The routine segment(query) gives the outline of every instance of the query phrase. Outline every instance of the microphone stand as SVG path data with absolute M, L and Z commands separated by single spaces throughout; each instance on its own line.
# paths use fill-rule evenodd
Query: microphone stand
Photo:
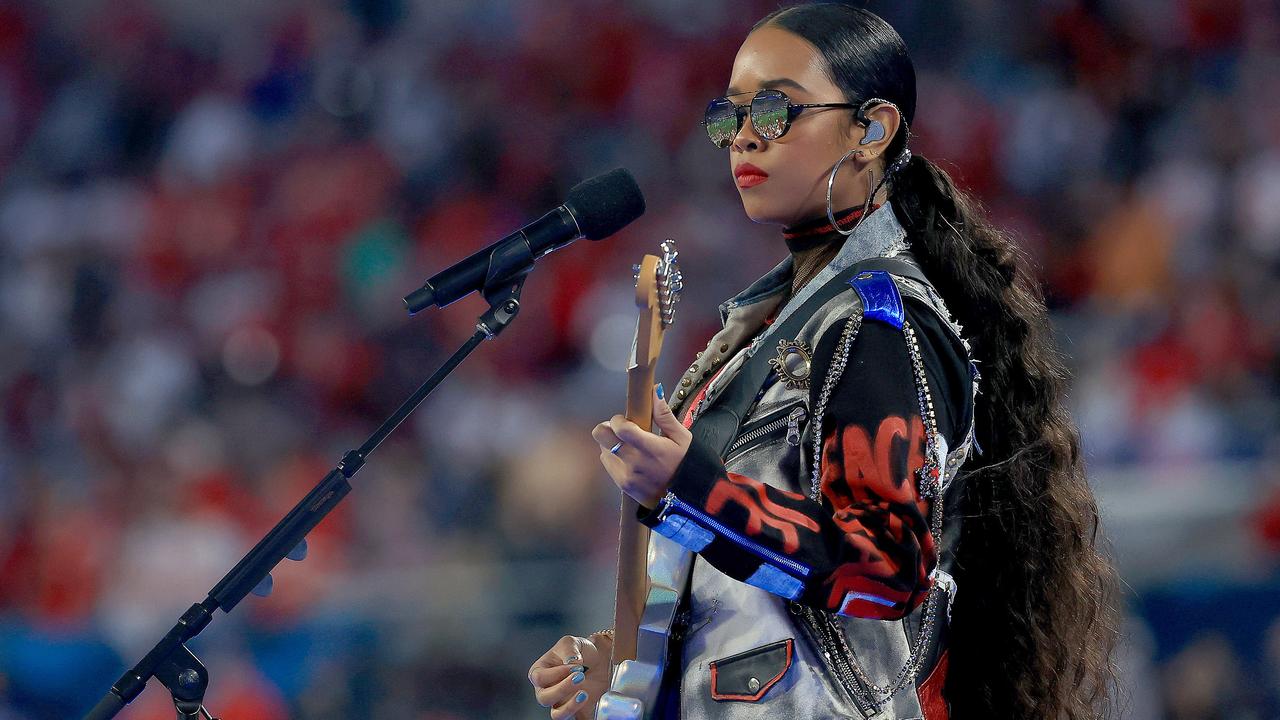
M 478 318 L 475 333 L 356 450 L 346 452 L 339 463 L 210 591 L 206 599 L 189 607 L 177 623 L 136 666 L 124 673 L 83 720 L 109 720 L 142 692 L 151 676 L 159 679 L 172 695 L 179 720 L 215 720 L 202 704 L 210 676 L 207 670 L 185 644 L 208 626 L 216 609 L 229 613 L 250 591 L 265 595 L 271 588 L 270 572 L 284 557 L 300 561 L 306 554 L 305 536 L 352 490 L 348 481 L 359 471 L 368 457 L 482 341 L 496 337 L 518 315 L 520 294 L 535 259 L 527 243 L 505 243 L 492 253 L 482 293 L 490 308 Z

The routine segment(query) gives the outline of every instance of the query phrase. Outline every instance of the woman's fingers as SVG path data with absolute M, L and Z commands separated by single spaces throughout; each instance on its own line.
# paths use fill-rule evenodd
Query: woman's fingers
M 567 701 L 552 708 L 549 716 L 554 720 L 566 720 L 573 717 L 589 699 L 589 693 L 585 690 L 577 690 L 575 691 L 571 689 L 571 694 Z M 572 687 L 576 689 L 577 685 Z
M 616 454 L 612 453 L 607 449 L 602 449 L 599 456 L 602 465 L 611 478 L 617 483 L 625 482 L 629 476 L 630 470 L 626 459 L 622 457 L 623 453 L 623 448 Z M 632 450 L 627 453 L 632 453 L 636 451 Z
M 616 437 L 623 442 L 647 454 L 653 455 L 655 443 L 659 443 L 664 440 L 656 435 L 643 429 L 622 415 L 614 415 L 606 424 Z
M 593 428 L 591 433 L 592 437 L 600 446 L 603 450 L 608 451 L 620 440 L 608 422 L 602 422 Z
M 666 402 L 661 392 L 655 387 L 653 410 L 653 420 L 654 426 L 661 430 L 664 437 L 669 438 L 681 447 L 687 447 L 691 440 L 691 433 L 674 414 Z
M 567 634 L 559 640 L 530 667 L 528 678 L 535 687 L 545 687 L 559 681 L 563 676 L 539 683 L 538 679 L 544 677 L 547 671 L 570 667 L 581 663 L 581 639 Z
M 534 692 L 534 696 L 538 699 L 538 705 L 552 708 L 552 717 L 557 717 L 556 712 L 567 705 L 572 705 L 575 694 L 581 692 L 581 685 L 587 677 L 581 670 L 568 674 L 564 679 L 548 688 L 541 688 Z M 573 714 L 568 712 L 563 718 Z
M 535 689 L 535 698 L 542 707 L 551 707 L 572 699 L 574 688 L 584 680 L 586 668 L 582 665 L 582 655 L 581 638 L 566 635 L 533 664 L 527 676 Z
M 547 653 L 559 661 L 558 665 L 536 669 L 530 673 L 535 686 L 535 697 L 542 707 L 551 707 L 562 704 L 568 699 L 572 699 L 575 687 L 585 680 L 585 668 L 582 664 L 582 655 L 581 638 L 574 636 L 565 636 Z
M 612 478 L 625 478 L 630 470 L 630 463 L 634 463 L 642 457 L 635 447 L 619 440 L 607 423 L 601 423 L 592 431 L 592 435 L 600 447 L 600 461 Z M 622 444 L 614 452 L 614 446 L 620 443 Z
M 689 435 L 689 431 L 680 424 L 663 401 L 659 400 L 662 405 L 655 405 L 655 419 L 658 412 L 666 412 L 662 419 L 671 425 L 670 434 L 666 437 L 644 430 L 621 414 L 615 416 L 593 428 L 592 437 L 603 450 L 610 451 L 620 440 L 624 447 L 619 449 L 620 453 L 625 447 L 630 447 L 648 456 L 656 456 L 668 447 L 674 445 L 683 447 L 684 443 L 678 442 L 682 437 Z M 659 426 L 665 433 L 669 428 Z
M 535 689 L 535 696 L 540 705 L 544 707 L 553 707 L 552 716 L 556 717 L 555 711 L 567 703 L 572 704 L 574 697 L 580 690 L 580 686 L 585 680 L 585 671 L 577 670 L 567 674 L 564 678 L 550 687 Z
M 609 659 L 594 642 L 589 639 L 572 636 L 566 636 L 529 668 L 529 678 L 535 689 L 535 696 L 540 705 L 551 708 L 550 717 L 556 720 L 565 720 L 586 709 L 607 687 Z M 588 666 L 595 666 L 594 671 Z
M 529 678 L 536 691 L 549 688 L 559 683 L 578 669 L 582 668 L 582 665 L 573 665 L 563 664 L 551 667 L 534 669 L 530 673 Z

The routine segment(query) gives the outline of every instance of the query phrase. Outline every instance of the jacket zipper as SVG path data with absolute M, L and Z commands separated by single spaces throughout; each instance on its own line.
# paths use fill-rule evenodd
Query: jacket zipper
M 761 439 L 786 427 L 786 442 L 791 446 L 796 447 L 800 445 L 800 426 L 807 417 L 807 409 L 802 405 L 793 408 L 783 416 L 778 417 L 743 433 L 730 445 L 726 452 L 726 461 L 741 449 Z
M 879 707 L 856 676 L 852 668 L 852 659 L 846 656 L 846 644 L 838 641 L 834 634 L 844 632 L 827 616 L 821 615 L 813 609 L 792 601 L 789 605 L 792 612 L 807 626 L 818 641 L 820 651 L 829 669 L 861 712 L 868 718 L 874 717 L 879 711 Z
M 765 559 L 789 569 L 801 578 L 805 578 L 811 574 L 811 570 L 798 562 L 769 549 L 743 536 L 697 508 L 681 500 L 673 492 L 668 491 L 661 501 L 662 507 L 657 518 L 659 522 L 663 521 L 670 512 L 677 511 L 709 526 L 717 532 Z

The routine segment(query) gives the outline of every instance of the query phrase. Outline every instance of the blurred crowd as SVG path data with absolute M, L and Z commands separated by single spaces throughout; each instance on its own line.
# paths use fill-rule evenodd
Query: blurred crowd
M 525 680 L 527 666 L 564 632 L 582 634 L 610 624 L 617 494 L 598 466 L 590 426 L 622 409 L 625 360 L 634 326 L 630 265 L 669 237 L 679 244 L 687 289 L 664 349 L 668 380 L 719 325 L 715 305 L 761 275 L 786 253 L 777 231 L 745 219 L 723 157 L 698 126 L 706 100 L 723 92 L 738 44 L 773 2 L 450 0 L 0 0 L 0 720 L 79 717 L 302 496 L 469 336 L 484 303 L 474 298 L 408 318 L 399 299 L 433 273 L 557 205 L 575 182 L 621 165 L 637 175 L 648 213 L 609 241 L 578 244 L 539 263 L 514 326 L 476 352 L 369 461 L 345 502 L 309 536 L 309 557 L 276 568 L 274 593 L 219 615 L 192 647 L 211 670 L 210 710 L 225 718 L 541 718 Z M 1124 718 L 1280 718 L 1280 393 L 1280 8 L 1270 0 L 918 0 L 868 3 L 908 40 L 921 80 L 912 148 L 949 168 L 1017 238 L 1040 270 L 1074 379 L 1071 397 L 1126 585 L 1129 621 L 1121 661 L 1130 697 Z M 173 717 L 168 694 L 155 682 L 122 718 Z

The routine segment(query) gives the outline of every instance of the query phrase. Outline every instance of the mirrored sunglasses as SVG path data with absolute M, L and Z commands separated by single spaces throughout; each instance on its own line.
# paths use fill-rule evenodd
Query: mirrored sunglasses
M 820 103 L 798 104 L 792 103 L 783 91 L 772 89 L 762 89 L 755 94 L 748 105 L 735 104 L 727 97 L 715 98 L 708 103 L 703 120 L 709 139 L 719 148 L 727 148 L 741 129 L 745 117 L 749 114 L 755 131 L 761 137 L 767 140 L 775 140 L 785 135 L 795 117 L 806 109 L 831 107 L 846 108 L 857 108 L 853 103 Z

